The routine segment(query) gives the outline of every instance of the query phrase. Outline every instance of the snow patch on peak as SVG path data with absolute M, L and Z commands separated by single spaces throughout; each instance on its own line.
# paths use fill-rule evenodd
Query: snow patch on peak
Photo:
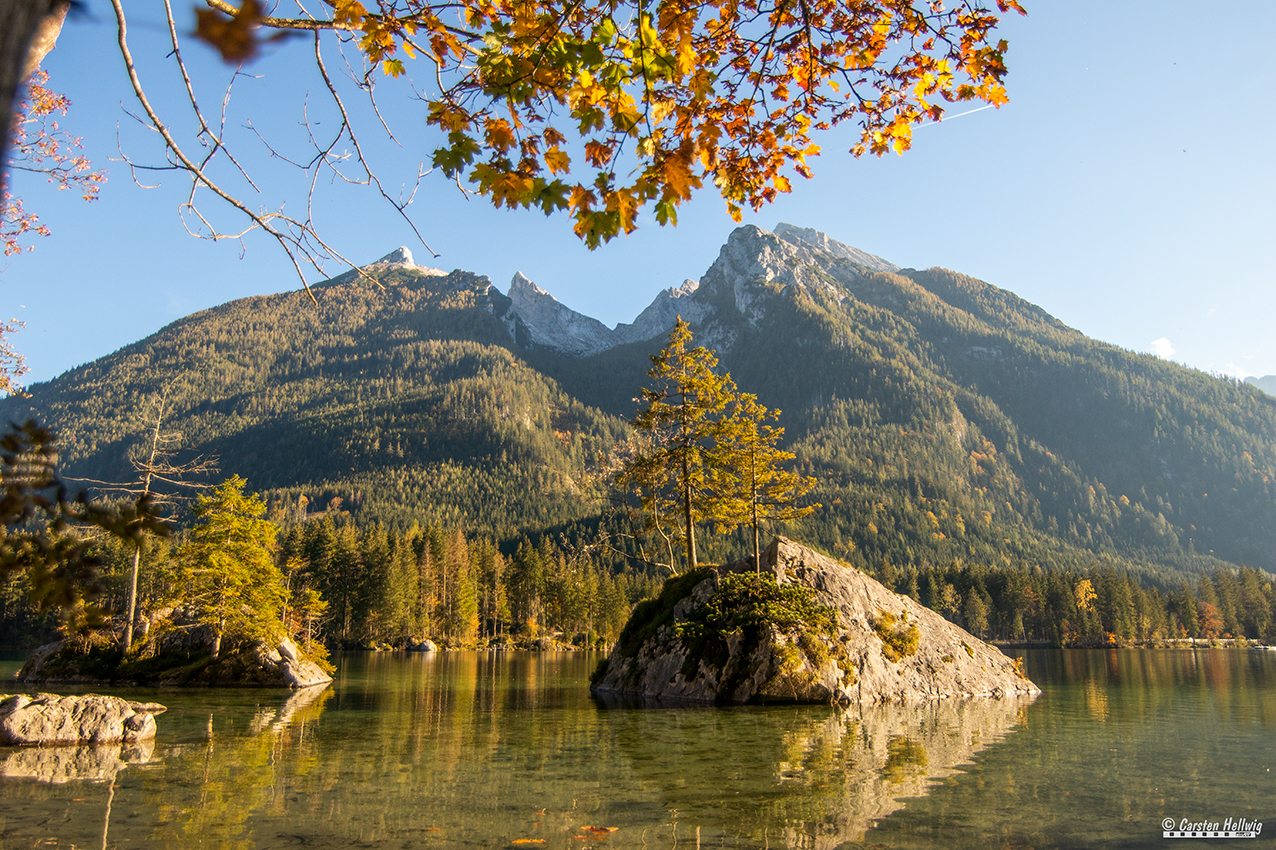
M 415 265 L 412 253 L 405 245 L 400 247 L 379 259 L 373 264 L 401 264 L 410 266 Z

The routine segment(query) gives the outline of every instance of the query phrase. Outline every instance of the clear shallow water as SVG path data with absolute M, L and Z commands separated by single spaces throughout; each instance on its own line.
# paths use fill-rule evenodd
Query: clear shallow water
M 597 842 L 622 847 L 836 848 L 841 847 L 1161 847 L 1161 820 L 1265 820 L 1263 844 L 1276 832 L 1276 653 L 1249 651 L 1071 651 L 1026 653 L 1028 673 L 1045 691 L 1035 702 L 979 701 L 840 712 L 827 708 L 649 709 L 596 703 L 586 685 L 598 654 L 353 654 L 339 657 L 340 679 L 323 693 L 130 690 L 119 694 L 166 703 L 155 745 L 141 750 L 0 750 L 0 847 L 574 848 Z

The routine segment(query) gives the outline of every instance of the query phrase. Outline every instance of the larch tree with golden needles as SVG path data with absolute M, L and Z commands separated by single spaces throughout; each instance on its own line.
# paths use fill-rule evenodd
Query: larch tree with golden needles
M 192 609 L 199 624 L 210 626 L 213 634 L 211 655 L 218 659 L 224 638 L 235 640 L 272 639 L 282 634 L 280 612 L 286 600 L 285 579 L 274 559 L 278 528 L 263 517 L 267 507 L 257 495 L 244 493 L 245 480 L 233 475 L 208 495 L 200 497 L 194 511 L 198 522 L 177 551 L 180 568 L 181 602 Z
M 305 51 L 332 118 L 310 118 L 319 102 L 306 100 L 307 151 L 276 152 L 306 171 L 313 186 L 334 180 L 367 184 L 411 224 L 412 177 L 404 193 L 392 198 L 360 140 L 370 127 L 358 124 L 327 61 L 350 62 L 358 92 L 375 111 L 377 78 L 408 76 L 438 137 L 421 145 L 429 154 L 414 178 L 433 168 L 499 206 L 566 212 L 576 233 L 591 248 L 635 228 L 642 212 L 667 225 L 698 188 L 712 184 L 737 220 L 746 206 L 756 210 L 790 188 L 794 177 L 810 177 L 819 132 L 848 122 L 859 126 L 851 156 L 907 151 L 913 126 L 942 119 L 948 104 L 964 101 L 1005 104 L 1006 44 L 995 32 L 1002 15 L 1025 11 L 1016 0 L 873 0 L 581 0 L 569 4 L 560 0 L 333 0 L 289 14 L 256 0 L 204 0 L 197 8 L 193 34 L 233 65 L 249 62 L 266 42 L 283 39 L 279 51 Z M 143 120 L 163 148 L 154 165 L 184 173 L 192 191 L 181 212 L 193 235 L 213 239 L 237 238 L 254 229 L 269 234 L 287 252 L 304 284 L 303 263 L 321 271 L 325 259 L 347 263 L 306 212 L 298 216 L 256 201 L 261 174 L 249 174 L 228 133 L 252 116 L 221 117 L 202 106 L 184 52 L 191 25 L 165 3 L 171 82 L 188 95 L 181 121 L 149 98 L 129 43 L 125 0 L 108 0 L 116 18 L 118 48 Z M 22 79 L 25 46 L 46 22 L 65 12 L 67 0 L 11 0 L 0 7 L 0 108 L 9 113 Z M 236 222 L 226 228 L 202 204 L 213 197 Z M 124 151 L 126 165 L 146 167 Z
M 722 520 L 722 504 L 713 485 L 718 480 L 724 460 L 719 444 L 724 412 L 737 392 L 729 376 L 714 373 L 718 358 L 705 347 L 691 347 L 692 336 L 689 324 L 679 316 L 665 348 L 652 357 L 653 367 L 648 373 L 654 382 L 653 387 L 643 389 L 639 398 L 645 405 L 631 423 L 644 442 L 618 475 L 617 485 L 636 490 L 652 527 L 661 534 L 678 537 L 684 542 L 688 570 L 697 568 L 695 529 L 701 522 Z M 681 529 L 674 521 L 681 520 Z
M 769 411 L 753 394 L 743 393 L 734 398 L 730 413 L 719 433 L 720 455 L 726 463 L 715 471 L 723 507 L 723 527 L 751 526 L 754 567 L 760 573 L 760 550 L 759 527 L 761 521 L 786 522 L 806 516 L 818 508 L 818 504 L 799 505 L 798 501 L 816 484 L 816 480 L 785 469 L 780 465 L 796 458 L 794 454 L 780 449 L 778 444 L 784 433 L 784 428 L 771 424 L 779 418 L 780 410 Z

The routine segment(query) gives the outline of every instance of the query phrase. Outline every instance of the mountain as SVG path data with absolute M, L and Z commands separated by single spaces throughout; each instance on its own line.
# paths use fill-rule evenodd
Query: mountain
M 644 341 L 661 337 L 670 331 L 678 315 L 685 313 L 688 321 L 702 316 L 702 307 L 688 297 L 696 291 L 699 282 L 688 279 L 680 286 L 663 290 L 639 315 L 633 323 L 622 323 L 609 330 L 602 322 L 574 311 L 559 302 L 550 294 L 519 273 L 514 276 L 508 292 L 511 305 L 502 317 L 513 342 L 523 349 L 538 348 L 575 356 L 595 355 L 627 343 Z
M 599 459 L 625 436 L 646 371 L 677 314 L 691 322 L 698 343 L 713 347 L 740 387 L 779 409 L 801 471 L 818 478 L 821 509 L 789 533 L 881 574 L 923 563 L 1086 567 L 1106 562 L 1167 582 L 1222 563 L 1276 569 L 1276 401 L 1257 389 L 1093 340 L 1004 289 L 943 269 L 906 269 L 806 228 L 781 223 L 773 233 L 749 226 L 736 229 L 700 279 L 663 292 L 633 322 L 612 328 L 572 310 L 519 274 L 504 295 L 483 276 L 418 268 L 403 249 L 365 268 L 384 291 L 349 275 L 317 286 L 318 310 L 296 293 L 245 299 L 190 316 L 114 354 L 31 388 L 31 400 L 0 402 L 0 414 L 14 420 L 32 411 L 63 430 L 68 470 L 86 479 L 119 480 L 143 442 L 148 401 L 168 385 L 172 426 L 190 451 L 219 454 L 224 473 L 238 472 L 285 514 L 338 506 L 363 521 L 447 523 L 503 538 L 550 529 L 582 529 L 600 511 Z
M 1276 375 L 1268 375 L 1260 378 L 1255 376 L 1246 377 L 1243 383 L 1256 387 L 1269 395 L 1276 396 Z
M 3 401 L 3 414 L 14 420 L 33 415 L 61 429 L 67 473 L 96 481 L 126 481 L 132 473 L 126 458 L 141 451 L 153 403 L 167 389 L 169 411 L 163 428 L 181 434 L 184 454 L 218 455 L 223 474 L 239 473 L 276 504 L 295 509 L 301 497 L 322 508 L 340 497 L 343 510 L 392 523 L 431 522 L 505 535 L 576 518 L 597 508 L 587 497 L 589 463 L 627 433 L 623 422 L 569 398 L 549 379 L 529 368 L 514 352 L 501 317 L 512 303 L 484 278 L 461 271 L 442 275 L 406 263 L 370 267 L 384 291 L 352 277 L 315 286 L 318 309 L 299 293 L 241 299 L 179 320 L 144 340 L 31 389 L 31 399 Z

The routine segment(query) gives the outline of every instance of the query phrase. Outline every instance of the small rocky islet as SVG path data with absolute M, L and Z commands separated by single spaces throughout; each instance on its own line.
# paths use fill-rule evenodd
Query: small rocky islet
M 831 703 L 845 706 L 975 697 L 1034 696 L 1040 692 L 1015 660 L 908 597 L 893 592 L 863 573 L 782 537 L 770 544 L 757 568 L 752 559 L 678 575 L 667 581 L 660 596 L 637 607 L 613 651 L 595 673 L 590 687 L 601 699 L 624 697 L 648 700 L 721 704 L 778 703 Z
M 245 687 L 305 688 L 332 682 L 331 668 L 285 635 L 272 640 L 246 640 L 227 646 L 213 659 L 209 649 L 214 642 L 210 626 L 200 624 L 181 608 L 166 608 L 155 612 L 145 623 L 141 638 L 137 642 L 127 658 L 120 653 L 118 632 L 106 631 L 90 637 L 78 636 L 48 644 L 33 650 L 16 678 L 26 685 L 75 685 Z
M 256 641 L 234 649 L 215 659 L 201 657 L 190 663 L 164 665 L 165 658 L 183 660 L 171 645 L 157 666 L 111 664 L 112 652 L 86 652 L 72 641 L 61 641 L 35 649 L 16 678 L 26 685 L 56 684 L 266 687 L 284 687 L 296 690 L 319 689 L 332 681 L 331 674 L 285 637 L 275 645 Z M 167 710 L 164 705 L 90 693 L 66 696 L 50 693 L 0 694 L 0 746 L 35 747 L 86 745 L 99 748 L 108 744 L 139 745 L 155 739 L 157 727 L 155 716 Z M 7 765 L 0 773 L 11 775 Z M 44 775 L 39 769 L 31 775 Z

